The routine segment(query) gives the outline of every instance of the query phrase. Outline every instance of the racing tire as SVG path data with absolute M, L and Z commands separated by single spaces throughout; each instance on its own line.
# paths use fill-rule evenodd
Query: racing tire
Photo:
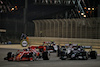
M 90 54 L 91 59 L 97 59 L 97 52 L 95 51 L 91 51 Z
M 4 60 L 8 60 L 7 56 L 6 58 L 5 56 Z
M 67 54 L 64 53 L 66 52 L 61 52 L 61 56 L 60 59 L 62 60 L 66 60 L 67 58 Z
M 43 60 L 49 60 L 50 53 L 47 52 L 43 52 L 42 54 Z
M 13 61 L 13 59 L 11 60 L 8 59 L 14 57 L 14 54 L 12 52 L 8 52 L 7 57 L 3 59 L 7 59 L 9 61 Z
M 58 44 L 57 48 L 58 47 L 57 53 L 57 57 L 61 56 L 60 55 L 60 49 Z

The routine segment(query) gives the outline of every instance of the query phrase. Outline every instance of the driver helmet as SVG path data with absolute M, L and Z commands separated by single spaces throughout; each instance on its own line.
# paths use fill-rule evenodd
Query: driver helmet
M 68 43 L 71 44 L 71 42 Z
M 80 44 L 77 45 L 80 46 Z
M 69 42 L 69 46 L 73 45 L 71 43 L 71 42 Z

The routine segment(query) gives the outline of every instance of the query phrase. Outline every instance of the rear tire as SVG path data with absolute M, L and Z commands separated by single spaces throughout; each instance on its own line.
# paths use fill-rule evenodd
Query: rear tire
M 91 59 L 97 59 L 97 52 L 95 51 L 91 51 L 90 54 Z
M 60 49 L 58 44 L 57 48 L 58 47 L 57 53 L 57 57 L 61 56 L 60 55 Z
M 44 52 L 42 53 L 43 59 L 44 60 L 49 60 L 49 58 L 50 54 L 48 52 Z

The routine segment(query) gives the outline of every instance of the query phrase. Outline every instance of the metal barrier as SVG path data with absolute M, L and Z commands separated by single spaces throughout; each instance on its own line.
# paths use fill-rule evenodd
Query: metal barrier
M 33 21 L 35 24 L 35 37 L 53 37 L 68 38 L 85 38 L 96 39 L 100 39 L 100 34 L 99 36 L 100 32 L 100 26 L 99 28 L 100 24 L 100 21 L 99 23 L 100 19 L 100 18 L 89 18 L 85 19 L 53 19 L 39 20 L 33 20 Z

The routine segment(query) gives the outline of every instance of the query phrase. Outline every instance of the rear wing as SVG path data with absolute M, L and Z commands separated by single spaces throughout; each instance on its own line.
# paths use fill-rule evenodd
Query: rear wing
M 72 44 L 72 47 L 77 47 L 79 45 L 77 44 Z M 69 44 L 65 44 L 65 47 L 69 47 Z
M 85 49 L 91 49 L 92 51 L 92 46 L 81 46 Z
M 85 49 L 91 49 L 92 51 L 92 46 L 81 46 Z M 79 45 L 77 44 L 72 44 L 72 47 L 77 47 Z M 65 44 L 65 47 L 69 47 L 69 44 Z

